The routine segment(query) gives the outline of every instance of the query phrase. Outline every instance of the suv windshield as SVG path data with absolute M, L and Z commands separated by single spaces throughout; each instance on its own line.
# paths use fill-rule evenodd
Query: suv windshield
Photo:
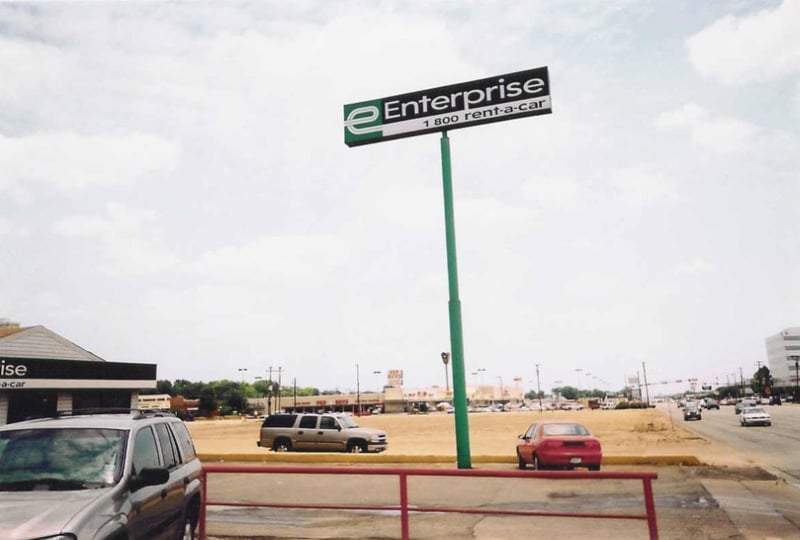
M 111 486 L 118 482 L 122 475 L 122 467 L 127 431 L 114 429 L 78 428 L 61 429 L 23 429 L 0 432 L 0 491 L 69 490 L 98 488 Z
M 356 428 L 359 427 L 353 420 L 350 416 L 346 415 L 336 416 L 344 429 Z

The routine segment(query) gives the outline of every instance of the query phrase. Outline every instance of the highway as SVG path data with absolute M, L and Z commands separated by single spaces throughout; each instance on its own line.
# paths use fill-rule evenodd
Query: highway
M 729 446 L 759 466 L 774 473 L 780 473 L 795 484 L 800 484 L 800 454 L 797 450 L 800 446 L 800 405 L 762 406 L 772 417 L 772 426 L 742 427 L 733 406 L 723 406 L 718 410 L 703 410 L 701 421 L 684 421 L 682 411 L 674 405 L 660 404 L 657 406 L 666 414 L 671 414 L 674 422 L 695 431 L 704 438 Z

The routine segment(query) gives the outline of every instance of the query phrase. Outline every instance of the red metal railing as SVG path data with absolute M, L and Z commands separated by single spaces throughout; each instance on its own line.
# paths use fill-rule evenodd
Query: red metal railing
M 657 472 L 524 471 L 520 470 L 430 469 L 330 467 L 249 466 L 242 465 L 217 465 L 203 464 L 203 502 L 200 513 L 199 534 L 201 540 L 206 540 L 206 506 L 253 507 L 339 510 L 391 510 L 400 512 L 402 536 L 403 540 L 409 539 L 409 512 L 455 513 L 491 515 L 569 517 L 578 518 L 642 520 L 647 522 L 650 540 L 658 540 L 658 535 L 652 486 L 652 480 L 657 479 Z M 409 509 L 408 490 L 408 477 L 436 477 L 505 478 L 537 478 L 553 480 L 574 480 L 578 479 L 593 480 L 641 480 L 643 487 L 645 514 L 593 513 L 510 510 L 479 508 L 414 506 Z M 399 505 L 328 504 L 236 502 L 208 499 L 208 475 L 214 473 L 232 473 L 339 475 L 368 475 L 397 476 L 399 480 Z

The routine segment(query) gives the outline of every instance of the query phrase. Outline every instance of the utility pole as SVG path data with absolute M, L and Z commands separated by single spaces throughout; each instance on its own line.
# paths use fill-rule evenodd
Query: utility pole
M 741 394 L 743 398 L 745 394 L 745 386 L 742 367 L 740 365 L 740 374 Z
M 282 390 L 281 383 L 281 378 L 282 368 L 280 365 L 278 368 L 278 380 L 277 391 L 276 406 L 276 410 L 279 411 L 281 410 L 281 394 Z
M 648 409 L 650 405 L 649 396 L 649 390 L 647 380 L 646 370 L 645 366 L 645 362 L 643 360 L 642 364 L 644 381 L 645 390 L 646 394 L 646 402 Z
M 360 376 L 359 365 L 360 364 L 356 363 L 357 379 L 357 407 L 356 416 L 360 416 L 361 412 L 360 391 Z
M 537 393 L 539 404 L 540 413 L 544 412 L 543 411 L 542 397 L 540 387 L 540 381 L 539 370 L 540 364 L 536 363 L 538 364 L 535 364 L 536 369 L 537 385 Z
M 269 372 L 268 393 L 268 415 L 271 415 L 272 409 L 272 394 L 273 390 L 272 373 L 272 366 L 270 366 L 268 372 Z

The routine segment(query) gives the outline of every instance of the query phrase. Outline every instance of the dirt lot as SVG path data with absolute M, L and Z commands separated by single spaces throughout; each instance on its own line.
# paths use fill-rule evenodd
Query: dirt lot
M 471 413 L 468 418 L 470 437 L 470 452 L 472 456 L 513 456 L 516 436 L 524 431 L 531 423 L 543 418 L 568 418 L 581 422 L 602 441 L 604 456 L 697 456 L 702 462 L 717 465 L 743 465 L 747 462 L 729 448 L 722 449 L 682 427 L 654 409 L 640 410 L 606 410 L 485 413 Z M 384 455 L 411 455 L 456 456 L 455 421 L 453 415 L 436 412 L 416 415 L 394 414 L 366 416 L 357 419 L 360 425 L 384 429 L 389 437 L 389 447 Z M 200 454 L 238 454 L 267 455 L 268 451 L 256 446 L 261 421 L 251 419 L 239 420 L 205 420 L 188 423 Z

